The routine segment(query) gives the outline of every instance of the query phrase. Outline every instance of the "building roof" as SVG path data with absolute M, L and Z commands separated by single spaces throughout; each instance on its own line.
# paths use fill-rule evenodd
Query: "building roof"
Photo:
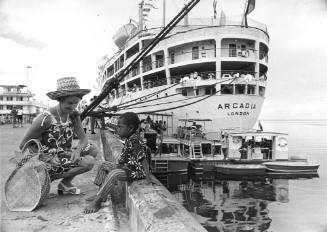
M 0 84 L 0 87 L 20 87 L 23 88 L 28 86 L 25 85 L 4 85 Z

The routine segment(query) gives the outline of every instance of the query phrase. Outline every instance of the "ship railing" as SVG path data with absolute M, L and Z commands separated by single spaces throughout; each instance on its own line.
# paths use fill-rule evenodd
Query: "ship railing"
M 268 53 L 266 51 L 262 50 L 260 50 L 259 55 L 259 59 L 262 60 L 264 60 L 267 64 L 268 62 Z
M 150 62 L 144 62 L 142 68 L 143 66 L 143 72 L 151 71 L 152 70 L 156 68 L 160 68 L 163 67 L 165 62 L 164 63 L 164 59 L 160 59 Z
M 245 58 L 249 59 L 247 58 L 255 59 L 257 56 L 257 50 L 253 49 L 245 48 L 246 49 L 230 48 L 220 48 L 221 50 L 221 57 L 230 57 Z
M 131 72 L 130 71 L 126 77 L 126 80 L 130 79 L 140 74 L 139 64 L 138 66 L 137 64 L 137 67 L 132 69 Z
M 171 84 L 175 84 L 178 83 L 185 87 L 189 86 L 206 85 L 214 85 L 218 80 L 231 79 L 229 80 L 235 79 L 233 83 L 237 84 L 238 83 L 245 83 L 266 82 L 267 78 L 266 74 L 262 74 L 258 77 L 256 76 L 256 72 L 251 71 L 237 70 L 225 70 L 221 71 L 217 71 L 195 72 L 178 75 L 170 76 Z M 144 79 L 143 84 L 143 89 L 149 89 L 155 87 L 161 86 L 167 84 L 167 80 L 164 78 L 159 79 Z M 139 74 L 139 68 L 127 74 L 126 80 L 127 80 Z M 126 93 L 122 94 L 126 96 Z
M 247 30 L 247 28 L 242 27 L 242 23 L 243 15 L 238 15 L 236 16 L 230 16 L 226 17 L 222 20 L 219 18 L 215 19 L 211 18 L 189 18 L 187 27 L 185 27 L 184 22 L 180 22 L 176 27 L 170 34 L 176 33 L 176 31 L 187 30 L 195 28 L 212 27 L 240 27 Z M 130 37 L 129 42 L 124 46 L 127 46 L 137 40 L 141 36 L 154 35 L 158 33 L 162 28 L 161 26 L 163 21 L 159 20 L 152 20 L 147 22 L 147 29 L 142 31 L 138 31 Z M 265 33 L 269 39 L 268 35 L 267 26 L 264 24 L 250 18 L 248 18 L 248 28 L 252 28 L 257 29 Z
M 201 49 L 190 51 L 184 51 L 174 52 L 170 51 L 170 55 L 168 58 L 168 63 L 170 64 L 174 64 L 191 60 L 197 60 L 209 58 L 215 58 L 216 56 L 216 50 L 212 48 L 213 49 Z
M 257 73 L 253 71 L 235 70 L 223 70 L 221 71 L 216 71 L 196 72 L 196 78 L 195 76 L 195 72 L 182 74 L 182 75 L 173 76 L 170 78 L 175 79 L 176 79 L 175 83 L 185 77 L 188 77 L 189 80 L 198 79 L 204 80 L 219 79 L 231 79 L 238 78 L 243 79 L 241 78 L 246 78 L 246 75 L 251 75 L 252 80 L 266 80 L 267 78 L 265 74 L 261 74 L 257 79 L 255 78 L 256 74 Z

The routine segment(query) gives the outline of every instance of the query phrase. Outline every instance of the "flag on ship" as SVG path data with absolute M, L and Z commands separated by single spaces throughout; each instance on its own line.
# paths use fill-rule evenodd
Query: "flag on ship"
M 152 9 L 159 9 L 154 5 L 153 0 L 144 0 L 143 3 L 142 12 L 143 18 L 143 22 L 149 21 L 148 16 L 149 18 L 149 13 L 150 13 Z
M 262 131 L 263 131 L 263 127 L 260 121 L 258 121 L 259 130 Z
M 151 3 L 144 3 L 145 8 L 146 7 L 150 7 L 154 9 L 158 9 L 156 6 Z
M 242 21 L 242 26 L 248 27 L 247 16 L 249 14 L 254 10 L 255 6 L 255 0 L 249 0 L 246 2 L 246 6 Z
M 217 0 L 213 0 L 214 16 L 214 19 L 216 19 L 217 13 L 216 6 L 217 8 Z

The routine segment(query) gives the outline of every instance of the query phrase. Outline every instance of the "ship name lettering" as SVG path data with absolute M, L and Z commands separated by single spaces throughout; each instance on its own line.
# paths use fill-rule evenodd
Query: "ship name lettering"
M 229 108 L 238 109 L 256 109 L 256 104 L 244 103 L 227 103 L 223 104 L 218 104 L 217 110 L 218 108 L 218 110 L 223 109 L 231 109 Z
M 226 114 L 229 116 L 248 116 L 251 114 L 248 112 L 230 112 Z

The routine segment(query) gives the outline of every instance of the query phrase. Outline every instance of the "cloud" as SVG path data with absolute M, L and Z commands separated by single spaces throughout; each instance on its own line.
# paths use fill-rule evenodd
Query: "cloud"
M 0 37 L 6 38 L 11 40 L 28 48 L 35 48 L 41 50 L 45 48 L 46 44 L 43 42 L 37 39 L 32 37 L 28 37 L 24 35 L 20 32 L 14 30 L 10 28 L 10 18 L 6 15 L 5 14 L 0 12 Z

